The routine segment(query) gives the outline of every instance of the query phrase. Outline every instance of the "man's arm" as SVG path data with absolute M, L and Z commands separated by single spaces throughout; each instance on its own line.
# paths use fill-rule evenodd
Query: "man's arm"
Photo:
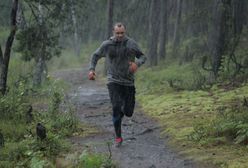
M 136 63 L 139 68 L 142 64 L 143 64 L 145 63 L 147 58 L 146 57 L 141 50 L 138 45 L 135 41 L 131 39 L 130 41 L 130 45 L 129 43 L 131 49 L 134 53 L 136 58 L 137 58 L 135 62 L 135 65 Z
M 135 62 L 137 65 L 139 67 L 145 63 L 147 58 L 146 57 L 142 52 L 142 55 L 136 55 L 137 60 Z
M 103 57 L 105 57 L 105 52 L 106 48 L 105 50 L 106 46 L 106 42 L 103 42 L 97 50 L 92 54 L 90 64 L 89 70 L 91 71 L 95 71 L 95 68 L 99 59 Z
M 88 76 L 89 81 L 90 80 L 95 80 L 96 77 L 95 70 L 97 63 L 100 58 L 105 57 L 106 43 L 107 42 L 103 42 L 99 48 L 92 54 L 90 64 Z

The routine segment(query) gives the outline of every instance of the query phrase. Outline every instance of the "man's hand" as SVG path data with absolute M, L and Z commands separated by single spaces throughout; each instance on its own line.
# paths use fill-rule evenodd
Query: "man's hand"
M 129 62 L 129 70 L 131 73 L 135 73 L 136 72 L 138 68 L 137 64 L 133 62 Z
M 91 80 L 95 80 L 96 76 L 95 71 L 91 70 L 92 71 L 89 71 L 88 75 L 88 79 Z

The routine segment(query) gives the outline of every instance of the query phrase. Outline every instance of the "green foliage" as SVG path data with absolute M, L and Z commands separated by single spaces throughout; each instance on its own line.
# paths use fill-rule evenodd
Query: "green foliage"
M 100 167 L 103 161 L 103 157 L 100 155 L 94 155 L 88 154 L 85 152 L 84 152 L 80 155 L 79 159 L 80 157 L 80 166 L 89 168 Z
M 190 64 L 186 64 L 181 66 L 177 65 L 172 65 L 168 67 L 164 68 L 160 67 L 147 69 L 142 71 L 138 73 L 138 83 L 142 83 L 141 88 L 142 91 L 151 93 L 154 92 L 159 92 L 165 90 L 171 90 L 167 88 L 171 88 L 175 90 L 195 90 L 205 88 L 206 82 L 206 78 L 207 74 L 199 68 L 197 66 Z
M 52 164 L 52 159 L 56 156 L 62 151 L 65 151 L 69 149 L 69 147 L 68 143 L 59 136 L 49 133 L 47 139 L 44 140 L 46 141 L 41 141 L 29 134 L 26 134 L 24 138 L 23 139 L 19 141 L 14 143 L 12 142 L 8 142 L 3 150 L 2 152 L 1 150 L 0 156 L 2 160 L 6 160 L 10 163 L 8 164 L 14 166 L 22 166 L 26 167 L 39 166 L 45 165 L 50 167 L 54 164 Z
M 219 107 L 218 111 L 219 111 L 218 115 L 216 117 L 213 121 L 209 122 L 200 123 L 200 122 L 195 124 L 193 133 L 189 136 L 191 140 L 197 140 L 195 141 L 204 140 L 212 137 L 217 139 L 223 137 L 225 137 L 225 143 L 227 143 L 231 142 L 235 144 L 239 144 L 248 145 L 248 108 L 246 107 L 239 106 L 238 104 L 234 104 L 233 107 L 223 108 Z
M 195 122 L 193 128 L 194 126 L 194 132 L 189 135 L 188 137 L 190 140 L 197 141 L 201 140 L 204 137 L 208 137 L 208 134 L 206 133 L 210 132 L 210 128 L 212 127 L 209 127 L 209 121 L 197 121 L 199 122 Z M 209 131 L 204 131 L 207 130 Z
M 59 112 L 53 111 L 50 113 L 51 119 L 51 129 L 52 129 L 57 132 L 61 135 L 67 136 L 72 134 L 72 133 L 77 131 L 78 129 L 78 122 L 79 124 L 78 118 L 77 118 L 75 113 L 75 109 L 74 109 L 70 106 L 66 108 L 68 109 L 63 111 L 65 112 Z M 58 117 L 59 116 L 61 117 Z
M 247 38 L 243 38 L 246 37 L 248 34 L 248 28 L 246 27 L 245 27 L 242 32 L 241 36 L 234 53 L 232 55 L 229 51 L 230 56 L 228 54 L 224 56 L 223 65 L 221 68 L 220 73 L 220 79 L 222 80 L 226 80 L 233 81 L 238 80 L 239 82 L 243 82 L 247 81 L 248 71 L 248 60 L 247 56 L 248 54 L 248 50 L 246 46 L 248 41 L 247 42 Z
M 9 71 L 14 75 L 10 77 L 8 93 L 4 96 L 0 97 L 0 112 L 1 116 L 0 123 L 1 132 L 4 134 L 5 144 L 3 151 L 1 147 L 0 156 L 1 160 L 0 167 L 7 165 L 11 167 L 53 167 L 53 159 L 63 151 L 67 151 L 69 148 L 68 142 L 64 140 L 65 136 L 72 135 L 73 132 L 77 130 L 78 121 L 75 115 L 75 111 L 71 106 L 69 102 L 64 101 L 64 89 L 62 84 L 58 81 L 51 79 L 47 80 L 42 87 L 34 87 L 30 84 L 32 76 L 23 74 L 23 71 Z M 47 131 L 47 138 L 42 141 L 36 138 L 35 131 L 35 127 L 38 122 L 43 123 Z M 33 115 L 33 119 L 31 123 L 27 123 L 27 114 L 29 106 L 39 103 L 45 106 L 50 106 L 44 112 L 40 109 L 33 108 L 32 115 Z M 15 69 L 18 70 L 22 63 L 16 64 L 14 60 Z
M 16 142 L 23 138 L 24 136 L 27 132 L 27 127 L 25 122 L 18 120 L 6 120 L 6 118 L 1 118 L 0 121 L 0 129 L 1 129 L 5 139 L 9 140 L 16 141 Z
M 61 52 L 61 48 L 58 45 L 58 33 L 56 33 L 50 29 L 46 25 L 42 26 L 34 24 L 34 25 L 31 24 L 30 26 L 23 30 L 20 30 L 16 36 L 17 41 L 18 39 L 18 43 L 15 49 L 16 51 L 21 53 L 22 55 L 22 59 L 26 61 L 29 61 L 34 58 L 39 58 L 41 53 L 45 56 L 45 60 L 49 60 L 53 57 L 56 56 L 60 56 Z
M 182 53 L 184 54 L 180 56 L 180 62 L 183 63 L 191 62 L 198 59 L 204 55 L 208 54 L 207 53 L 206 42 L 207 44 L 207 37 L 203 35 L 195 37 L 192 37 L 188 38 L 182 42 L 182 43 L 179 50 L 181 51 L 178 53 Z
M 55 92 L 52 93 L 51 98 L 50 104 L 49 108 L 50 108 L 49 110 L 51 114 L 55 116 L 57 112 L 58 114 L 59 110 L 59 106 L 62 100 L 62 96 L 61 93 L 55 91 Z
M 31 159 L 30 168 L 39 168 L 48 167 L 52 167 L 52 165 L 47 161 L 42 158 L 38 157 L 34 157 Z
M 65 89 L 61 88 L 61 83 L 58 81 L 50 79 L 47 82 L 43 87 L 39 89 L 40 94 L 46 97 L 49 97 L 48 101 L 44 103 L 48 103 L 48 109 L 45 111 L 41 111 L 36 114 L 37 122 L 45 123 L 49 130 L 51 130 L 55 133 L 63 136 L 67 136 L 72 134 L 73 132 L 77 131 L 79 122 L 76 116 L 75 111 L 75 110 L 71 104 L 71 103 L 65 100 L 64 90 Z
M 11 89 L 9 91 L 6 96 L 4 96 L 0 97 L 0 113 L 3 119 L 11 119 L 20 120 L 24 119 L 26 113 L 25 113 L 27 109 L 26 102 L 25 91 L 26 93 L 26 87 L 24 84 L 25 82 L 21 80 L 22 81 L 17 81 L 16 85 Z
M 183 64 L 180 66 L 171 64 L 170 66 L 159 67 L 155 67 L 151 69 L 141 69 L 136 73 L 137 98 L 143 110 L 149 115 L 159 121 L 162 129 L 162 135 L 169 136 L 170 144 L 181 150 L 184 155 L 189 155 L 198 160 L 210 161 L 218 164 L 236 167 L 236 165 L 242 165 L 243 167 L 247 167 L 247 159 L 246 155 L 247 151 L 246 147 L 247 145 L 247 113 L 247 107 L 243 106 L 244 102 L 244 97 L 247 97 L 248 93 L 248 87 L 247 83 L 241 83 L 241 85 L 229 87 L 230 86 L 228 82 L 215 84 L 207 89 L 201 90 L 179 90 L 174 87 L 172 89 L 167 81 L 167 79 L 174 77 L 177 79 L 181 76 L 185 76 L 185 80 L 189 80 L 186 78 L 192 78 L 193 75 L 198 76 L 198 74 L 191 71 L 190 64 Z M 203 76 L 207 77 L 206 72 L 202 72 L 200 71 Z M 202 88 L 209 87 L 205 83 Z
M 77 166 L 77 167 L 94 168 L 116 168 L 116 166 L 112 163 L 111 159 L 106 158 L 104 155 L 100 154 L 93 154 L 86 151 L 83 151 L 81 155 L 79 157 L 79 162 Z

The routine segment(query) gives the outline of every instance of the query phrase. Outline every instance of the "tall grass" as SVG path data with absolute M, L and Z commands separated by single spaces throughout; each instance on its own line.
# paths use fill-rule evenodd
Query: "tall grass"
M 164 90 L 196 90 L 201 89 L 206 87 L 207 80 L 207 73 L 205 72 L 195 65 L 190 64 L 186 64 L 181 66 L 174 64 L 173 66 L 173 64 L 165 68 L 161 66 L 160 66 L 153 68 L 149 68 L 143 69 L 138 73 L 137 78 L 138 85 L 140 85 L 142 91 L 152 93 L 160 92 Z
M 5 142 L 3 147 L 1 147 L 0 156 L 0 167 L 21 167 L 28 167 L 46 165 L 46 166 L 53 165 L 53 160 L 60 152 L 69 150 L 69 143 L 65 140 L 66 136 L 71 135 L 77 130 L 78 121 L 74 113 L 75 112 L 68 101 L 62 108 L 59 108 L 61 103 L 64 98 L 64 85 L 59 81 L 50 79 L 43 83 L 42 87 L 33 87 L 32 82 L 32 63 L 28 63 L 22 62 L 15 54 L 10 63 L 8 83 L 8 87 L 6 95 L 0 97 L 0 130 L 4 137 Z M 37 138 L 35 129 L 38 122 L 43 124 L 47 130 L 47 138 L 43 141 L 41 141 Z M 33 106 L 33 110 L 30 114 L 29 110 L 29 106 Z M 47 107 L 43 109 L 39 108 L 39 106 Z

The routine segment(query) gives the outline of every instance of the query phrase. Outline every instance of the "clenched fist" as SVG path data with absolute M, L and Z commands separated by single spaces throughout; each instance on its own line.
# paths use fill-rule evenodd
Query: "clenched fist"
M 88 75 L 88 79 L 91 80 L 95 80 L 96 75 L 94 71 L 89 71 Z
M 133 62 L 129 62 L 129 70 L 131 73 L 135 73 L 136 72 L 138 68 L 137 64 Z

